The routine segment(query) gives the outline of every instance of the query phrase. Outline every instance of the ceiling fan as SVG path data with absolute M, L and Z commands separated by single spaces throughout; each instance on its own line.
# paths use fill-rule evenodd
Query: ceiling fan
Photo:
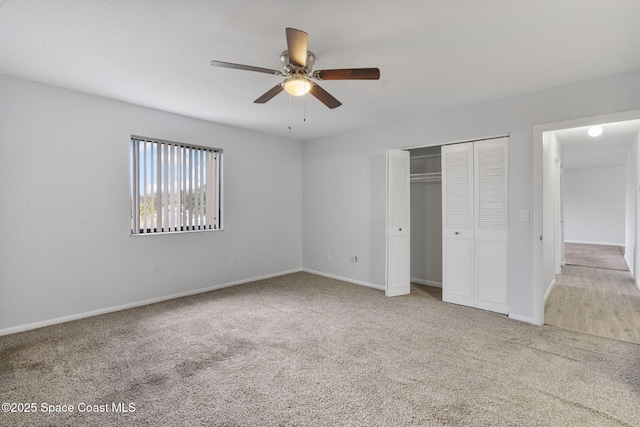
M 284 90 L 293 96 L 300 96 L 309 92 L 315 97 L 331 109 L 338 107 L 343 104 L 310 79 L 323 80 L 379 80 L 381 71 L 377 68 L 335 69 L 311 71 L 315 61 L 315 55 L 307 49 L 308 36 L 306 32 L 292 28 L 286 28 L 287 50 L 283 52 L 280 59 L 283 65 L 283 71 L 212 60 L 211 65 L 217 67 L 230 68 L 264 73 L 287 77 L 284 81 L 278 84 L 255 100 L 254 103 L 265 103 Z

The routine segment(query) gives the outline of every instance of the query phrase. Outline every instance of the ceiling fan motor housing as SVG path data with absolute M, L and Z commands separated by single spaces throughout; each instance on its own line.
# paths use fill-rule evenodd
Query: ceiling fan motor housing
M 309 75 L 313 67 L 316 58 L 314 53 L 308 50 L 307 51 L 306 63 L 305 67 L 299 67 L 290 63 L 288 51 L 285 50 L 281 55 L 280 59 L 283 65 L 285 73 L 288 75 L 301 74 Z

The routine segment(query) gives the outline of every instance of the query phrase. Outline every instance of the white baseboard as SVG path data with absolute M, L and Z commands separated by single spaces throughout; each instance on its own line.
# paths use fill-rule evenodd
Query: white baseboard
M 552 290 L 556 283 L 556 280 L 554 279 L 548 288 L 544 296 L 544 303 L 546 303 Z
M 528 323 L 536 325 L 541 325 L 540 323 L 536 323 L 535 319 L 532 317 L 523 316 L 511 313 L 507 316 L 511 319 Z
M 347 282 L 384 291 L 385 291 L 385 287 L 367 282 L 355 280 L 348 278 L 319 271 L 305 268 L 303 268 L 302 271 L 330 278 Z
M 170 300 L 198 294 L 260 280 L 271 278 L 302 271 L 304 269 L 301 268 L 255 277 L 217 285 L 205 288 L 178 293 L 130 303 L 72 315 L 8 328 L 0 329 L 0 336 L 12 334 L 34 329 L 86 318 L 110 313 Z
M 412 278 L 409 280 L 413 283 L 429 286 L 442 288 L 442 283 L 440 282 L 431 281 L 422 279 Z
M 633 255 L 635 254 L 629 254 L 625 253 L 624 258 L 627 266 L 632 273 L 633 274 L 635 274 L 632 267 L 633 263 Z
M 625 247 L 625 243 L 609 242 L 605 242 L 585 241 L 565 240 L 564 244 L 565 243 L 586 244 L 597 245 L 614 246 Z

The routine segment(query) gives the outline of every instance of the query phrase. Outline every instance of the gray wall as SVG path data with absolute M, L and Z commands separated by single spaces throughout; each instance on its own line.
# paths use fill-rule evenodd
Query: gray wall
M 396 123 L 306 142 L 303 149 L 303 265 L 307 268 L 379 287 L 385 285 L 385 263 L 386 149 L 436 144 L 506 134 L 510 135 L 509 160 L 509 240 L 510 247 L 508 283 L 509 314 L 520 319 L 534 322 L 533 244 L 533 222 L 520 222 L 518 213 L 522 210 L 533 212 L 533 125 L 541 124 L 640 108 L 640 71 L 555 88 L 520 96 L 434 114 L 425 114 Z M 349 259 L 350 255 L 359 255 L 360 262 L 354 266 Z M 329 252 L 333 254 L 330 261 L 324 256 Z
M 0 76 L 0 262 L 0 334 L 165 297 L 301 268 L 301 143 L 24 81 Z M 129 140 L 133 134 L 224 149 L 224 231 L 137 237 L 130 237 Z
M 626 193 L 626 165 L 611 166 L 564 168 L 563 181 L 564 233 L 566 242 L 599 244 L 625 246 L 625 215 Z

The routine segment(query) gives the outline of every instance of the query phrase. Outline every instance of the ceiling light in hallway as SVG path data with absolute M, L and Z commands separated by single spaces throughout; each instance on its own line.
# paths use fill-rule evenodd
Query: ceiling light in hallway
M 588 130 L 588 132 L 589 136 L 593 137 L 597 137 L 601 135 L 603 133 L 603 129 L 601 126 L 597 125 L 595 126 L 591 126 Z

